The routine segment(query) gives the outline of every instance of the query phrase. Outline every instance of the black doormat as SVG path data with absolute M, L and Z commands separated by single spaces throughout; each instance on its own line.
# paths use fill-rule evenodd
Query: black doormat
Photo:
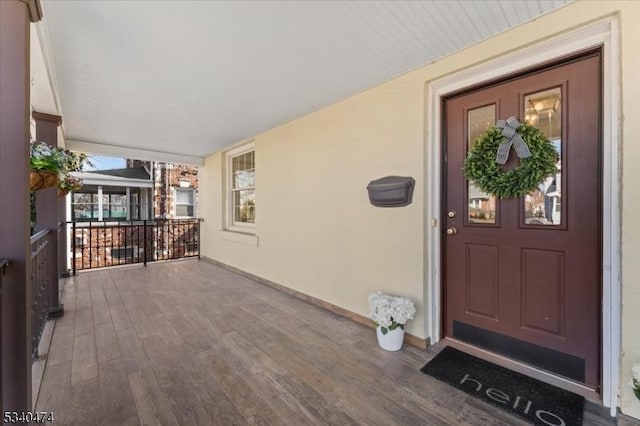
M 449 347 L 445 347 L 441 352 L 423 367 L 421 371 L 468 394 L 537 425 L 582 425 L 584 402 L 583 397 L 493 364 Z

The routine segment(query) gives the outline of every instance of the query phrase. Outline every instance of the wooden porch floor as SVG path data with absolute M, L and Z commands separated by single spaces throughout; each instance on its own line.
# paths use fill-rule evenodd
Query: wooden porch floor
M 425 351 L 406 346 L 400 353 L 390 353 L 379 349 L 372 330 L 204 261 L 189 260 L 83 273 L 67 281 L 64 288 L 65 316 L 57 320 L 36 408 L 40 411 L 53 411 L 57 424 L 68 425 L 165 425 L 233 425 L 256 424 L 293 425 L 320 424 L 345 425 L 517 425 L 526 423 L 423 374 L 419 370 L 440 348 Z M 615 424 L 595 414 L 592 406 L 585 414 L 585 424 Z

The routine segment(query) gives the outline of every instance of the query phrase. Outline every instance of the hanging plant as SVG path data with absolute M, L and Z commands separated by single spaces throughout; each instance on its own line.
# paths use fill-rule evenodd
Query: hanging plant
M 54 147 L 42 142 L 31 141 L 30 146 L 30 187 L 31 191 L 36 191 L 57 185 L 60 190 L 66 191 L 78 189 L 82 186 L 82 181 L 70 175 L 70 172 L 81 171 L 85 165 L 90 163 L 86 154 L 80 153 L 75 153 L 70 150 Z
M 59 181 L 58 174 L 54 172 L 45 170 L 31 170 L 29 175 L 30 191 L 36 191 L 47 188 L 56 186 Z
M 83 184 L 82 180 L 70 174 L 68 174 L 59 180 L 58 185 L 58 196 L 63 197 L 67 195 L 71 191 L 75 191 L 82 188 Z
M 476 187 L 485 193 L 494 195 L 499 198 L 518 198 L 530 193 L 547 177 L 557 173 L 558 153 L 554 146 L 542 132 L 537 128 L 528 124 L 520 124 L 514 116 L 505 121 L 501 120 L 477 139 L 464 162 L 463 170 L 466 178 L 473 182 Z M 502 166 L 507 160 L 512 142 L 520 158 L 519 166 L 511 170 L 504 170 Z

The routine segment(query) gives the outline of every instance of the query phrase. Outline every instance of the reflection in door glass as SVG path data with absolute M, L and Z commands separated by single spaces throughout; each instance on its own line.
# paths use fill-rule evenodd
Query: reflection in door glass
M 473 183 L 468 182 L 468 222 L 473 223 L 494 224 L 496 219 L 496 197 L 479 190 Z M 483 107 L 478 108 L 468 111 L 468 150 L 472 148 L 477 138 L 483 134 L 487 129 L 495 124 L 496 118 L 495 105 L 488 105 Z
M 525 224 L 553 226 L 561 224 L 561 207 L 562 203 L 561 182 L 561 154 L 562 148 L 561 140 L 562 128 L 561 105 L 561 89 L 560 87 L 527 95 L 524 99 L 525 117 L 526 122 L 539 128 L 554 145 L 558 153 L 557 173 L 541 182 L 538 188 L 524 197 Z

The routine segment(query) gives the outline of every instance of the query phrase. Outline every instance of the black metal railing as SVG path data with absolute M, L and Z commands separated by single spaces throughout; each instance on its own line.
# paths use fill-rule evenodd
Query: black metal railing
M 157 219 L 153 220 L 127 221 L 82 221 L 66 222 L 71 241 L 71 267 L 74 274 L 79 270 L 83 270 L 138 263 L 146 264 L 154 261 L 195 257 L 200 257 L 200 225 L 201 219 Z
M 38 347 L 42 333 L 47 319 L 49 308 L 49 299 L 48 295 L 51 275 L 49 270 L 50 264 L 49 259 L 52 255 L 51 234 L 51 230 L 42 230 L 31 237 L 31 256 L 32 268 L 31 275 L 32 297 L 31 309 L 32 321 L 32 355 L 35 360 L 38 356 Z
M 68 260 L 68 253 L 70 253 L 68 246 L 68 240 L 67 236 L 70 235 L 67 229 L 69 225 L 65 222 L 59 222 L 57 231 L 58 253 L 58 272 L 61 277 L 66 277 L 70 276 L 71 266 Z

